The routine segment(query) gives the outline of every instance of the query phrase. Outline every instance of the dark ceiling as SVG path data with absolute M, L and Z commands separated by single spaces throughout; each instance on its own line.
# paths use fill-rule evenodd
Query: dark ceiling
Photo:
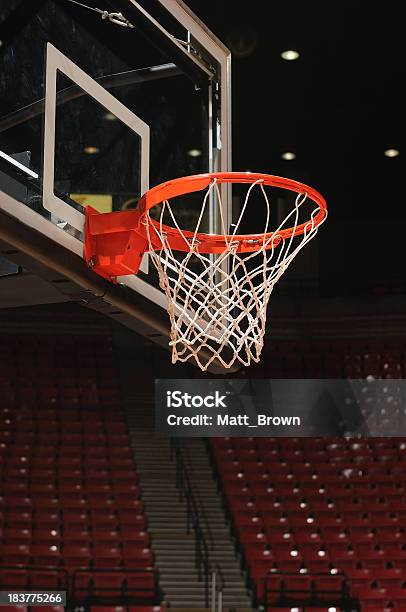
M 406 153 L 404 146 L 405 78 L 404 19 L 401 1 L 390 0 L 383 4 L 357 1 L 327 2 L 284 0 L 239 2 L 188 0 L 190 6 L 233 51 L 233 83 L 234 167 L 279 173 L 309 181 L 322 190 L 329 199 L 332 214 L 347 218 L 389 215 L 393 218 L 404 218 L 403 172 Z M 284 61 L 279 54 L 286 49 L 295 49 L 301 54 L 297 61 Z M 400 149 L 398 158 L 385 158 L 384 151 L 389 148 Z M 294 161 L 282 161 L 281 153 L 292 150 L 297 156 Z

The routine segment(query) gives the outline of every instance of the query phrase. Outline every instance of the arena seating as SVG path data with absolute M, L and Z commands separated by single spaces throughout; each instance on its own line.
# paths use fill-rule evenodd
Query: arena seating
M 0 339 L 0 472 L 2 496 L 0 500 L 0 528 L 2 535 L 0 582 L 2 588 L 23 587 L 50 589 L 67 588 L 75 601 L 87 600 L 104 601 L 122 596 L 134 602 L 154 604 L 156 600 L 154 564 L 137 478 L 137 474 L 124 415 L 121 407 L 118 380 L 114 365 L 110 338 L 100 335 L 78 336 L 41 336 L 11 335 Z
M 337 339 L 323 339 L 310 341 L 302 340 L 278 340 L 274 338 L 270 338 L 266 341 L 260 363 L 251 367 L 245 374 L 250 377 L 263 376 L 278 378 L 365 378 L 370 375 L 379 378 L 406 378 L 406 342 L 393 338 L 372 339 L 367 338 Z
M 277 593 L 282 587 L 287 592 L 317 592 L 318 597 L 329 590 L 339 590 L 345 575 L 348 579 L 352 596 L 360 599 L 365 610 L 383 610 L 390 604 L 394 610 L 406 610 L 406 443 L 400 438 L 345 439 L 291 438 L 212 438 L 211 445 L 235 533 L 238 538 L 252 582 L 255 586 L 259 600 L 264 598 L 264 576 L 269 572 L 266 588 Z

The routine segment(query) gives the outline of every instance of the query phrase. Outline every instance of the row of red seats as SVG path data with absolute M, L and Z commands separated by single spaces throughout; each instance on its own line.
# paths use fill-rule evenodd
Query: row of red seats
M 330 372 L 334 372 L 337 378 L 364 378 L 369 375 L 379 378 L 384 378 L 385 374 L 389 378 L 396 378 L 392 374 L 399 373 L 398 378 L 403 378 L 402 374 L 405 372 L 404 357 L 393 358 L 389 360 L 384 358 L 365 359 L 361 356 L 354 356 L 350 359 L 346 359 L 341 356 L 316 356 L 312 358 L 306 356 L 302 358 L 294 356 L 283 355 L 278 357 L 277 362 L 267 364 L 271 372 L 275 371 L 283 373 L 294 372 L 303 373 L 312 372 L 320 372 L 319 378 Z
M 108 357 L 112 360 L 113 347 L 111 339 L 99 335 L 99 337 L 88 335 L 82 337 L 76 336 L 69 337 L 63 334 L 58 334 L 53 337 L 50 337 L 43 334 L 40 336 L 33 334 L 18 335 L 13 333 L 0 337 L 0 354 L 10 354 L 24 355 L 28 354 L 40 356 L 51 352 L 61 356 L 65 355 L 69 352 L 96 357 Z
M 42 409 L 55 408 L 57 405 L 61 410 L 68 409 L 85 410 L 91 412 L 98 410 L 108 410 L 118 408 L 120 400 L 115 394 L 110 394 L 101 390 L 100 395 L 96 393 L 91 393 L 86 397 L 82 397 L 74 399 L 65 396 L 62 389 L 60 394 L 53 393 L 47 397 L 37 398 L 32 394 L 28 394 L 24 397 L 20 397 L 18 393 L 12 392 L 9 394 L 2 392 L 0 400 L 0 408 L 12 409 L 16 420 L 25 416 L 29 416 L 27 411 L 32 410 L 32 419 L 31 427 L 35 426 L 35 421 L 39 420 L 43 421 L 45 415 Z M 72 421 L 80 419 L 62 415 L 61 419 Z M 19 408 L 21 409 L 19 415 L 15 412 Z M 98 420 L 103 419 L 104 415 L 102 413 Z M 59 415 L 55 415 L 57 420 Z
M 121 510 L 117 512 L 107 512 L 104 508 L 86 512 L 79 510 L 65 510 L 58 512 L 48 510 L 34 513 L 23 511 L 15 511 L 11 510 L 0 515 L 1 523 L 4 527 L 25 527 L 34 529 L 46 526 L 58 530 L 71 530 L 75 529 L 80 530 L 95 530 L 99 529 L 112 530 L 119 530 L 128 527 L 141 530 L 146 530 L 146 523 L 144 515 L 135 513 L 133 509 Z
M 17 466 L 3 467 L 4 477 L 8 479 L 8 483 L 12 479 L 19 481 L 34 481 L 38 483 L 52 483 L 56 481 L 65 484 L 99 483 L 111 484 L 114 482 L 118 487 L 121 482 L 126 482 L 129 486 L 137 482 L 137 476 L 134 467 L 122 469 L 109 466 L 99 469 L 100 465 L 92 466 L 87 466 L 87 464 L 77 466 L 73 469 L 60 464 L 46 467 L 36 466 L 30 466 L 29 464 L 25 466 Z
M 30 366 L 30 371 L 32 369 L 45 371 L 49 369 L 54 370 L 67 370 L 74 371 L 79 369 L 90 370 L 101 368 L 110 369 L 111 357 L 110 353 L 104 354 L 103 348 L 98 356 L 93 353 L 86 353 L 82 354 L 78 351 L 68 349 L 62 353 L 52 350 L 41 352 L 32 352 L 28 350 L 21 353 L 6 352 L 7 359 L 2 371 L 8 371 L 13 368 L 10 366 Z M 112 369 L 112 376 L 117 376 L 116 372 Z
M 242 439 L 236 439 L 232 442 L 230 438 L 216 439 L 214 446 L 215 450 L 225 449 L 232 453 L 234 449 L 240 451 L 263 450 L 293 450 L 300 449 L 312 451 L 322 450 L 333 451 L 348 450 L 361 451 L 371 449 L 380 449 L 405 448 L 404 441 L 400 438 L 376 438 L 362 439 L 358 438 L 354 439 L 318 438 L 300 438 L 294 437 L 290 438 L 282 437 L 256 438 L 249 437 Z
M 373 528 L 369 526 L 358 526 L 350 525 L 347 529 L 342 525 L 335 524 L 334 526 L 326 525 L 320 525 L 317 529 L 310 524 L 304 525 L 300 524 L 293 527 L 290 521 L 285 523 L 268 523 L 263 527 L 261 531 L 241 527 L 241 523 L 235 518 L 234 522 L 240 529 L 241 536 L 244 536 L 244 541 L 248 544 L 265 543 L 270 539 L 269 543 L 283 541 L 296 541 L 304 543 L 320 542 L 325 541 L 332 543 L 348 544 L 353 543 L 361 543 L 366 542 L 370 543 L 383 542 L 404 542 L 405 528 L 397 525 L 383 526 L 379 523 L 377 527 Z
M 348 460 L 348 457 L 353 458 L 370 458 L 380 460 L 393 452 L 393 448 L 377 448 L 364 446 L 359 448 L 347 448 L 344 446 L 336 447 L 338 446 L 315 449 L 311 448 L 301 448 L 298 444 L 294 449 L 292 444 L 287 447 L 275 445 L 275 448 L 252 448 L 248 447 L 243 454 L 239 454 L 239 461 L 244 461 L 258 462 L 266 459 L 270 460 L 278 454 L 281 462 L 286 461 L 296 462 L 300 459 L 304 460 L 313 461 L 320 459 L 331 461 Z M 220 449 L 217 454 L 225 459 L 232 461 L 237 461 L 235 454 L 232 449 L 224 449 L 222 453 Z M 397 449 L 400 458 L 405 455 L 405 445 L 400 443 Z
M 91 430 L 86 421 L 75 420 L 68 423 L 62 418 L 58 421 L 48 416 L 46 420 L 40 420 L 36 423 L 28 419 L 29 424 L 25 427 L 26 419 L 16 419 L 17 426 L 0 431 L 0 444 L 8 443 L 23 444 L 36 444 L 36 446 L 58 445 L 63 443 L 67 445 L 74 444 L 78 446 L 84 445 L 88 447 L 100 444 L 99 440 L 104 440 L 108 446 L 129 446 L 128 436 L 125 425 L 119 419 L 118 415 L 112 416 L 108 424 L 107 414 L 103 424 L 103 416 L 96 421 L 96 431 Z M 88 418 L 93 417 L 93 411 L 88 411 Z M 51 427 L 42 426 L 50 421 Z
M 125 481 L 129 484 L 137 481 L 134 463 L 130 469 L 127 465 L 124 469 L 109 465 L 102 467 L 96 460 L 96 466 L 84 464 L 80 464 L 71 469 L 60 460 L 57 465 L 37 466 L 31 466 L 29 462 L 25 465 L 8 466 L 3 466 L 4 477 L 25 480 L 34 480 L 39 483 L 42 482 L 51 482 L 58 480 L 65 483 L 96 482 Z
M 235 438 L 226 437 L 222 438 L 212 438 L 212 444 L 214 451 L 221 449 L 240 452 L 244 450 L 261 449 L 273 449 L 298 448 L 298 447 L 311 450 L 327 449 L 336 450 L 361 450 L 365 448 L 385 448 L 389 449 L 398 448 L 405 448 L 406 444 L 404 438 L 370 438 L 366 439 L 356 438 L 322 438 L 274 437 L 262 437 L 256 438 L 252 437 L 240 438 Z
M 251 378 L 266 377 L 271 377 L 275 379 L 297 379 L 302 378 L 325 379 L 356 379 L 365 378 L 371 376 L 375 379 L 385 380 L 402 379 L 406 377 L 406 368 L 400 364 L 396 364 L 395 366 L 387 367 L 378 363 L 363 367 L 355 365 L 344 367 L 339 363 L 335 364 L 313 364 L 307 359 L 307 367 L 284 367 L 280 364 L 265 368 L 269 364 L 264 357 L 259 364 L 252 366 L 250 372 Z
M 55 474 L 51 471 L 51 477 L 47 483 L 35 480 L 35 471 L 31 480 L 26 476 L 22 476 L 18 475 L 14 480 L 5 480 L 3 487 L 3 491 L 11 494 L 22 495 L 25 497 L 30 497 L 40 496 L 51 497 L 72 495 L 93 498 L 110 497 L 120 495 L 133 498 L 139 498 L 140 494 L 140 487 L 136 484 L 137 478 L 128 478 L 124 471 L 125 482 L 115 481 L 113 477 L 110 483 L 109 474 L 106 475 L 106 479 L 102 481 L 99 478 L 96 482 L 84 480 L 74 481 L 55 480 Z M 48 476 L 45 470 L 43 475 Z
M 398 476 L 400 483 L 405 481 L 404 461 L 398 462 L 394 456 L 393 461 L 374 462 L 368 464 L 358 465 L 353 462 L 321 463 L 317 464 L 303 463 L 291 463 L 272 461 L 266 462 L 266 470 L 254 470 L 249 477 L 256 482 L 275 481 L 273 482 L 294 481 L 298 476 L 303 481 L 309 482 L 316 481 L 322 479 L 326 482 L 331 482 L 352 484 L 357 483 L 374 484 L 374 480 L 369 481 L 368 476 L 379 477 L 381 482 L 394 482 Z M 244 472 L 237 472 L 227 477 L 228 482 L 243 483 L 246 481 Z
M 278 602 L 280 597 L 280 593 L 285 591 L 289 595 L 291 599 L 297 598 L 310 599 L 314 597 L 320 600 L 332 600 L 332 594 L 338 594 L 345 589 L 345 579 L 341 576 L 309 576 L 303 575 L 295 576 L 271 575 L 264 581 L 263 588 L 263 596 L 267 590 L 267 603 Z M 378 582 L 370 584 L 357 584 L 351 583 L 350 591 L 349 595 L 362 601 L 382 602 L 384 608 L 391 601 L 398 605 L 406 606 L 406 589 L 399 581 L 394 583 L 387 581 L 386 588 L 379 586 Z
M 127 433 L 126 425 L 118 414 L 109 419 L 108 412 L 114 410 L 115 406 L 111 405 L 102 412 L 91 409 L 87 410 L 87 419 L 81 418 L 74 414 L 70 415 L 73 418 L 64 418 L 62 414 L 55 418 L 34 418 L 27 415 L 11 418 L 6 417 L 3 421 L 3 428 L 1 431 L 1 442 L 10 442 L 15 441 L 16 444 L 21 444 L 21 440 L 30 437 L 30 444 L 36 440 L 46 446 L 53 443 L 53 439 L 59 437 L 63 442 L 64 431 L 69 431 L 71 435 L 80 435 L 84 436 L 93 435 L 105 435 L 109 440 L 112 436 L 123 435 Z M 47 445 L 46 438 L 49 434 L 51 438 Z M 93 420 L 94 428 L 91 427 L 89 419 Z
M 80 420 L 84 420 L 84 415 L 82 410 L 76 406 L 71 404 L 58 404 L 54 403 L 43 406 L 23 406 L 9 407 L 11 406 L 0 407 L 0 416 L 5 419 L 10 419 L 10 424 L 19 422 L 25 419 L 32 421 L 49 419 L 54 420 L 75 421 Z M 93 406 L 88 407 L 87 419 L 89 417 L 89 413 L 100 421 L 108 417 L 114 422 L 123 421 L 123 413 L 119 401 L 109 399 L 109 403 L 104 404 L 99 402 Z
M 332 594 L 338 601 L 344 592 L 345 595 L 346 584 L 345 577 L 341 575 L 318 575 L 310 576 L 302 574 L 296 575 L 270 574 L 262 581 L 261 588 L 261 600 L 267 591 L 267 604 L 276 603 L 284 593 L 291 599 L 310 599 L 329 600 L 333 599 Z
M 17 431 L 11 432 L 2 431 L 4 442 L 19 444 L 24 444 L 38 442 L 40 446 L 55 445 L 64 444 L 90 447 L 104 445 L 119 447 L 125 447 L 129 446 L 129 438 L 127 433 L 116 433 L 108 429 L 104 432 L 93 433 L 92 431 L 71 432 L 64 430 L 52 433 L 52 432 L 41 433 L 43 431 Z M 54 408 L 52 411 L 44 413 L 44 418 L 50 418 L 54 420 Z M 121 414 L 119 413 L 111 417 L 111 423 L 120 419 Z
M 96 407 L 104 405 L 109 405 L 119 402 L 119 393 L 113 388 L 81 388 L 77 386 L 73 387 L 65 385 L 58 388 L 46 389 L 35 392 L 29 387 L 21 388 L 17 390 L 4 388 L 0 387 L 2 407 L 14 407 L 11 417 L 18 418 L 17 404 L 21 407 L 21 417 L 22 410 L 26 411 L 30 407 L 35 409 L 36 418 L 43 416 L 40 411 L 38 415 L 37 409 L 41 410 L 41 406 L 47 407 L 56 404 L 60 405 L 61 409 L 78 409 L 79 406 L 87 405 Z
M 397 541 L 392 540 L 383 542 L 355 542 L 351 543 L 332 541 L 328 538 L 321 535 L 319 542 L 314 542 L 309 539 L 301 538 L 298 533 L 288 533 L 289 538 L 282 539 L 285 534 L 274 538 L 269 530 L 266 534 L 262 533 L 258 535 L 264 536 L 262 540 L 250 541 L 246 538 L 240 538 L 245 546 L 247 558 L 251 552 L 251 556 L 261 558 L 266 554 L 270 560 L 274 557 L 279 559 L 284 558 L 289 560 L 292 556 L 296 558 L 329 558 L 334 559 L 338 558 L 373 559 L 403 560 L 403 565 L 406 565 L 406 554 L 404 538 L 400 537 Z M 257 533 L 253 535 L 258 537 Z
M 58 357 L 52 357 L 52 362 L 36 364 L 30 356 L 28 359 L 13 362 L 9 360 L 4 364 L 2 364 L 0 381 L 2 386 L 7 387 L 19 388 L 18 381 L 20 380 L 23 386 L 46 388 L 72 382 L 83 383 L 87 381 L 95 383 L 99 387 L 103 387 L 106 383 L 109 387 L 113 382 L 117 384 L 118 378 L 116 371 L 112 369 L 110 360 L 95 362 L 90 362 L 86 360 L 80 363 L 73 357 L 67 358 L 66 364 L 58 362 Z M 39 385 L 34 385 L 36 381 Z
M 91 597 L 108 599 L 114 598 L 118 601 L 120 597 L 131 596 L 143 600 L 153 600 L 155 595 L 155 573 L 148 568 L 132 570 L 129 566 L 124 570 L 110 568 L 110 571 L 97 568 L 93 569 L 89 568 L 79 569 L 71 572 L 61 569 L 33 567 L 29 569 L 15 567 L 0 569 L 0 586 L 5 586 L 14 590 L 31 589 L 38 589 L 67 590 L 70 598 L 74 599 L 78 603 Z
M 33 458 L 65 456 L 74 456 L 78 453 L 86 459 L 88 457 L 103 458 L 107 456 L 107 458 L 122 458 L 127 459 L 132 457 L 132 452 L 130 448 L 118 448 L 113 445 L 93 445 L 93 446 L 69 444 L 64 444 L 63 441 L 57 446 L 36 446 L 29 444 L 12 444 L 10 440 L 0 446 L 0 455 L 6 459 L 16 457 L 29 457 Z
M 324 484 L 318 484 L 311 481 L 289 483 L 289 479 L 284 478 L 276 487 L 267 485 L 262 482 L 253 484 L 255 497 L 265 503 L 276 499 L 278 493 L 286 497 L 294 497 L 306 495 L 312 497 L 319 496 L 355 498 L 359 496 L 372 497 L 376 496 L 383 497 L 391 497 L 395 496 L 399 499 L 406 494 L 406 485 L 403 483 L 383 483 L 337 482 L 328 482 Z M 244 510 L 246 504 L 255 505 L 242 491 L 240 498 Z M 237 493 L 245 487 L 237 485 Z
M 21 544 L 25 545 L 36 544 L 53 545 L 53 544 L 66 546 L 71 544 L 87 546 L 91 544 L 107 544 L 118 547 L 125 543 L 132 544 L 136 543 L 140 547 L 145 548 L 149 547 L 150 539 L 148 532 L 124 525 L 120 530 L 110 530 L 96 527 L 91 530 L 82 528 L 76 529 L 63 530 L 47 527 L 23 528 L 25 527 L 6 526 L 0 529 L 0 534 L 3 544 Z
M 273 513 L 275 509 L 282 508 L 288 511 L 303 511 L 307 509 L 309 512 L 318 511 L 355 512 L 359 512 L 366 511 L 371 513 L 376 511 L 380 513 L 385 512 L 390 512 L 393 503 L 396 503 L 397 512 L 406 512 L 406 500 L 404 495 L 389 495 L 385 497 L 374 494 L 361 495 L 353 497 L 350 492 L 346 497 L 343 495 L 337 496 L 330 494 L 316 496 L 303 490 L 299 490 L 297 494 L 278 492 L 273 486 L 273 490 L 266 499 L 265 495 L 257 495 L 253 487 L 251 490 L 257 501 L 257 512 L 263 514 L 267 512 Z M 252 514 L 255 515 L 255 508 L 252 508 Z
M 144 548 L 136 542 L 126 542 L 121 546 L 96 543 L 92 546 L 68 543 L 60 547 L 57 543 L 47 544 L 3 544 L 0 554 L 2 566 L 15 565 L 29 565 L 53 567 L 62 566 L 72 569 L 81 567 L 112 568 L 123 565 L 125 567 L 152 567 L 154 560 L 153 554 L 150 548 Z
M 126 510 L 139 513 L 143 512 L 143 503 L 136 497 L 128 496 L 126 492 L 122 495 L 118 494 L 111 498 L 109 495 L 90 497 L 79 497 L 74 493 L 69 493 L 65 495 L 61 494 L 57 497 L 53 497 L 51 493 L 46 496 L 42 494 L 37 497 L 27 497 L 14 494 L 0 498 L 0 509 L 11 511 L 35 512 L 41 510 L 52 512 L 62 511 L 64 514 L 69 511 L 90 512 L 99 510 L 103 511 L 107 514 Z

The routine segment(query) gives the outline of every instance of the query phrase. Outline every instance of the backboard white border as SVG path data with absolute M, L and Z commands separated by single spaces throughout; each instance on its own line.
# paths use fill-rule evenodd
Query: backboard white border
M 54 192 L 55 127 L 56 117 L 56 91 L 57 70 L 62 73 L 110 112 L 140 137 L 141 144 L 140 195 L 144 194 L 149 188 L 150 129 L 148 125 L 137 116 L 86 73 L 50 43 L 47 43 L 46 66 L 45 122 L 44 127 L 43 168 L 43 204 L 44 208 L 79 231 L 83 231 L 85 216 L 58 197 Z

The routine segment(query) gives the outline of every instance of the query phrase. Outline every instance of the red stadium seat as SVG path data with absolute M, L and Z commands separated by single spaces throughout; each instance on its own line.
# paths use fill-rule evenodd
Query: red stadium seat
M 133 527 L 122 526 L 121 531 L 123 541 L 130 543 L 135 543 L 143 548 L 147 548 L 150 542 L 150 538 L 148 532 L 137 529 L 131 528 Z
M 285 595 L 289 598 L 295 599 L 306 598 L 310 598 L 311 594 L 311 587 L 312 581 L 310 576 L 302 575 L 297 576 L 290 576 L 282 577 L 282 588 Z
M 91 573 L 87 571 L 78 571 L 73 574 L 72 594 L 75 599 L 79 601 L 88 598 L 91 594 L 93 590 L 93 577 Z
M 34 570 L 30 570 L 29 575 L 29 584 L 32 589 L 59 590 L 57 589 L 61 586 L 66 586 L 61 583 L 61 577 L 57 571 L 44 571 L 42 572 Z
M 32 535 L 31 529 L 22 527 L 5 527 L 3 533 L 3 539 L 6 544 L 24 544 L 28 545 L 31 541 Z
M 100 481 L 92 483 L 87 483 L 85 487 L 85 493 L 87 497 L 96 497 L 100 495 L 103 497 L 106 495 L 111 496 L 113 490 L 110 484 L 109 484 L 104 481 Z
M 39 509 L 37 508 L 34 513 L 33 520 L 35 528 L 40 529 L 53 529 L 58 531 L 60 526 L 61 518 L 59 512 L 54 510 L 44 509 Z
M 152 551 L 148 548 L 142 548 L 132 544 L 128 543 L 124 543 L 123 548 L 123 558 L 125 567 L 132 568 L 152 567 L 154 559 Z
M 92 508 L 90 512 L 90 520 L 95 529 L 116 530 L 119 526 L 122 521 L 120 517 L 113 511 L 103 508 Z M 142 515 L 142 521 L 144 525 L 144 518 Z M 137 517 L 133 517 L 134 522 Z
M 101 510 L 104 512 L 114 513 L 117 506 L 117 500 L 111 499 L 109 494 L 105 494 L 91 495 L 87 495 L 87 505 L 90 511 L 94 511 Z
M 11 544 L 6 545 L 2 545 L 0 552 L 1 557 L 3 565 L 28 565 L 30 556 L 30 549 L 28 545 L 18 544 Z
M 96 544 L 93 548 L 93 564 L 95 568 L 113 568 L 118 566 L 121 562 L 121 550 L 117 547 L 112 546 L 108 545 Z
M 253 576 L 256 587 L 256 594 L 259 599 L 262 600 L 265 598 L 265 589 L 266 591 L 266 597 L 268 602 L 270 603 L 279 601 L 282 594 L 282 575 L 271 575 L 273 574 L 265 575 L 268 573 L 266 571 L 256 576 L 254 573 Z
M 26 587 L 28 584 L 28 571 L 24 568 L 5 569 L 0 568 L 0 585 L 2 590 L 13 589 L 13 588 L 18 589 L 21 587 Z
M 61 533 L 59 530 L 52 528 L 51 529 L 42 527 L 36 527 L 32 534 L 32 542 L 36 544 L 59 544 L 61 539 Z
M 66 567 L 73 568 L 88 567 L 91 556 L 90 550 L 88 546 L 82 545 L 78 545 L 71 543 L 67 543 L 64 539 L 63 556 L 63 563 Z
M 58 545 L 54 544 L 49 545 L 45 544 L 33 544 L 31 548 L 32 561 L 34 565 L 43 566 L 58 566 L 60 562 L 61 558 L 61 553 Z
M 119 510 L 118 515 L 119 521 L 115 524 L 121 523 L 121 525 L 141 529 L 145 529 L 146 523 L 145 518 L 143 514 L 136 514 L 133 512 L 126 510 Z
M 387 590 L 382 588 L 363 587 L 358 589 L 358 596 L 361 601 L 363 605 L 366 604 L 372 604 L 377 606 L 381 605 L 381 610 L 385 608 L 390 599 Z
M 93 573 L 93 581 L 94 595 L 101 597 L 109 597 L 118 598 L 121 596 L 123 588 L 123 584 L 125 577 L 122 573 Z
M 340 599 L 342 594 L 344 594 L 345 582 L 344 576 L 337 575 L 333 576 L 313 576 L 313 582 L 318 598 L 322 600 Z
M 99 470 L 92 467 L 88 467 L 86 464 L 84 474 L 85 478 L 86 486 L 98 483 L 103 485 L 109 480 L 110 474 L 108 470 Z
M 121 533 L 116 530 L 112 530 L 94 529 L 92 533 L 93 542 L 104 545 L 108 545 L 118 547 L 121 543 Z
M 126 577 L 125 588 L 125 592 L 131 597 L 136 597 L 143 600 L 153 600 L 155 595 L 155 581 L 153 573 L 146 573 L 142 572 L 140 573 L 128 573 Z

